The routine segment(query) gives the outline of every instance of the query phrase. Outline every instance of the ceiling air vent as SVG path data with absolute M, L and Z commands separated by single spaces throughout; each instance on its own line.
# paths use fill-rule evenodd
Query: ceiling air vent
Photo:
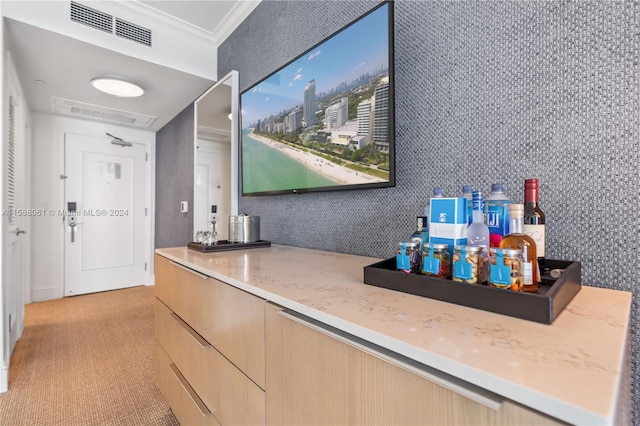
M 113 33 L 113 17 L 110 15 L 85 6 L 72 1 L 71 4 L 71 20 L 108 33 Z
M 147 128 L 155 121 L 156 117 L 154 116 L 114 109 L 110 108 L 66 99 L 57 97 L 51 97 L 51 108 L 53 112 L 98 121 L 106 122 L 140 128 Z
M 128 22 L 120 19 L 121 18 L 115 18 L 115 34 L 126 39 L 143 44 L 147 46 L 151 46 L 151 30 L 145 28 Z
M 146 28 L 126 21 L 122 19 L 88 7 L 71 0 L 70 16 L 72 21 L 80 23 L 91 27 L 144 45 L 150 47 L 152 46 L 152 31 Z

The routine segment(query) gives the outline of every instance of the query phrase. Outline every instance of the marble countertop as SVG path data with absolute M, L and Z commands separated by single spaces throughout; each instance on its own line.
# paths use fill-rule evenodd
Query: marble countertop
M 363 284 L 363 268 L 381 259 L 285 246 L 273 245 L 266 248 L 203 254 L 184 247 L 157 249 L 156 253 L 195 270 L 412 359 L 477 386 L 573 424 L 613 424 L 619 384 L 623 377 L 623 357 L 630 326 L 631 293 L 584 286 L 550 326 Z

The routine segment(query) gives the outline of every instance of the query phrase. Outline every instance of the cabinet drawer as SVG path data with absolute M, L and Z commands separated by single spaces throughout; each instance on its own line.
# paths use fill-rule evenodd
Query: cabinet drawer
M 264 300 L 260 298 L 212 278 L 202 285 L 199 298 L 198 313 L 199 322 L 196 328 L 212 345 L 263 389 L 265 388 L 265 345 Z
M 207 426 L 218 426 L 220 425 L 216 419 L 210 412 L 191 387 L 187 381 L 159 344 L 156 341 L 155 348 L 155 355 L 154 359 L 157 383 L 161 392 L 170 406 L 175 416 L 182 425 Z
M 265 367 L 264 300 L 232 286 L 179 265 L 164 257 L 156 255 L 156 296 L 203 337 L 221 353 L 263 389 L 265 389 Z
M 263 391 L 236 367 L 232 364 L 187 324 L 160 301 L 156 299 L 156 339 L 207 407 L 222 424 L 247 425 L 264 424 L 265 397 Z
M 267 424 L 354 424 L 372 424 L 471 425 L 479 424 L 496 425 L 528 424 L 533 425 L 559 425 L 563 423 L 526 407 L 443 373 L 408 360 L 363 341 L 302 317 L 289 314 L 276 306 L 269 304 L 267 308 Z
M 198 300 L 197 295 L 200 287 L 203 282 L 211 279 L 204 275 L 181 266 L 170 260 L 159 255 L 155 255 L 155 274 L 156 278 L 155 289 L 155 295 L 161 300 L 186 322 L 192 324 L 196 324 L 197 318 L 196 309 Z

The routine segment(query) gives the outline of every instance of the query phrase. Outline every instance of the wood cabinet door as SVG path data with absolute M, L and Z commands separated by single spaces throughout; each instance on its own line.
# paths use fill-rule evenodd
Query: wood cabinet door
M 293 316 L 275 305 L 266 304 L 266 423 L 273 425 L 302 425 L 306 424 L 343 425 L 406 425 L 410 424 L 431 425 L 467 425 L 562 424 L 556 420 L 460 380 L 383 350 L 363 341 L 302 317 Z
M 156 297 L 159 299 L 181 318 L 186 322 L 190 324 L 195 324 L 197 319 L 197 306 L 199 302 L 197 296 L 202 283 L 213 279 L 189 269 L 161 256 L 155 255 L 155 274 L 156 278 L 155 289 Z
M 177 419 L 182 425 L 205 426 L 220 426 L 217 420 L 208 409 L 163 349 L 157 341 L 155 347 L 154 362 L 155 366 L 156 380 L 159 388 Z
M 232 286 L 212 278 L 199 287 L 198 320 L 196 330 L 221 353 L 242 371 L 261 388 L 265 389 L 265 343 L 264 300 Z

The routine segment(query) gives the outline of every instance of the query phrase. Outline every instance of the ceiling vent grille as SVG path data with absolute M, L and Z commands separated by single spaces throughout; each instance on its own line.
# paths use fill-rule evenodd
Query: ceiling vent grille
M 120 19 L 121 18 L 115 18 L 115 33 L 116 35 L 132 41 L 137 42 L 150 47 L 151 45 L 151 30 L 145 28 L 128 22 Z
M 113 33 L 113 17 L 110 15 L 85 6 L 72 1 L 71 4 L 71 20 L 91 27 L 108 33 Z
M 113 16 L 88 7 L 74 1 L 71 1 L 70 17 L 72 21 L 86 25 L 91 27 L 144 45 L 150 47 L 152 46 L 152 31 L 148 29 Z
M 156 117 L 154 116 L 114 109 L 66 99 L 57 97 L 51 97 L 51 108 L 53 112 L 87 119 L 140 128 L 147 128 L 155 121 Z

